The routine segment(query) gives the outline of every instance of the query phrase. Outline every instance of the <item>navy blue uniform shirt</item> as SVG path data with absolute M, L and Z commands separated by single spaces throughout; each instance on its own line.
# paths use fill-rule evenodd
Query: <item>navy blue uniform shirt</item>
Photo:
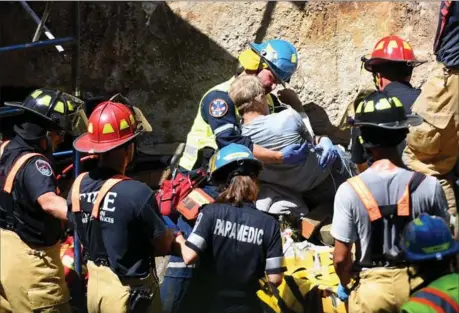
M 442 1 L 440 9 L 440 15 L 434 47 L 434 51 L 439 62 L 443 63 L 446 67 L 458 69 L 459 67 L 459 1 Z
M 150 240 L 161 235 L 165 229 L 165 225 L 159 215 L 159 211 L 153 191 L 145 184 L 134 180 L 127 180 L 116 184 L 107 194 L 102 202 L 100 210 L 100 221 L 102 236 L 110 263 L 110 267 L 118 276 L 133 277 L 145 277 L 150 271 L 150 267 L 154 266 L 154 249 Z M 80 203 L 82 211 L 81 217 L 85 234 L 79 234 L 84 247 L 89 247 L 88 240 L 91 229 L 88 223 L 97 194 L 105 181 L 118 173 L 112 170 L 104 168 L 92 170 L 82 181 L 80 191 Z M 69 220 L 73 221 L 79 215 L 69 214 Z M 69 192 L 68 203 L 71 204 L 71 192 Z
M 30 244 L 44 246 L 48 246 L 56 243 L 60 238 L 62 234 L 62 229 L 60 220 L 43 211 L 37 201 L 39 197 L 46 193 L 51 192 L 58 193 L 57 183 L 52 166 L 47 159 L 41 156 L 32 157 L 18 172 L 13 187 L 13 194 L 15 199 L 23 201 L 24 208 L 28 208 L 27 213 L 34 222 L 34 226 L 26 225 L 37 232 L 45 232 L 41 235 L 32 236 Z M 26 142 L 19 136 L 15 136 L 7 145 L 0 160 L 0 175 L 7 175 L 16 161 L 24 154 L 36 152 L 37 149 Z
M 201 108 L 201 115 L 205 122 L 209 124 L 215 136 L 218 147 L 221 148 L 231 143 L 235 143 L 243 145 L 247 147 L 251 150 L 253 150 L 253 144 L 250 138 L 242 136 L 239 122 L 236 116 L 236 108 L 229 96 L 227 92 L 215 90 L 210 92 L 203 98 Z
M 413 87 L 408 83 L 394 82 L 389 83 L 384 89 L 384 92 L 390 97 L 397 97 L 402 103 L 407 114 L 411 114 L 411 108 L 414 103 L 421 92 L 421 90 Z M 351 154 L 351 159 L 355 164 L 360 164 L 371 161 L 365 152 L 364 148 L 359 139 L 360 135 L 360 130 L 357 128 L 353 128 L 351 132 L 352 139 Z M 376 103 L 380 99 L 384 97 L 384 93 L 376 91 L 367 97 L 367 101 L 372 100 Z
M 259 288 L 258 280 L 265 276 L 265 272 L 269 274 L 283 273 L 286 269 L 283 256 L 279 224 L 275 218 L 257 210 L 253 204 L 246 204 L 241 208 L 225 204 L 211 204 L 204 207 L 199 215 L 192 233 L 187 239 L 186 245 L 198 253 L 201 259 L 198 275 L 192 279 L 206 281 L 206 286 L 201 290 L 206 290 L 208 302 L 210 312 L 256 312 L 260 308 L 256 293 Z

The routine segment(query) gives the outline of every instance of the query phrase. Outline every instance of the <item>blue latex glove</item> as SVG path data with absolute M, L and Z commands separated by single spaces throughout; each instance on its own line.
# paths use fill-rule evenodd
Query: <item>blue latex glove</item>
M 340 283 L 337 289 L 337 295 L 340 300 L 344 302 L 347 302 L 348 300 L 350 291 L 342 286 Z
M 320 157 L 319 164 L 322 169 L 324 169 L 332 165 L 335 161 L 339 155 L 337 149 L 333 144 L 331 140 L 327 137 L 322 137 L 318 145 L 316 145 L 315 149 L 320 155 Z
M 306 142 L 301 145 L 299 144 L 293 144 L 288 146 L 284 148 L 280 151 L 282 153 L 283 157 L 283 163 L 293 165 L 300 164 L 305 162 L 312 146 L 309 142 Z

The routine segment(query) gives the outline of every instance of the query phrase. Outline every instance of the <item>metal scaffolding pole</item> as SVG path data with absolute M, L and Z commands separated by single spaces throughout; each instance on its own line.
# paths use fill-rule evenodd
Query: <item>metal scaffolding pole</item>
M 69 43 L 74 41 L 74 37 L 63 37 L 65 38 L 61 38 L 52 40 L 47 40 L 28 43 L 14 45 L 2 47 L 0 47 L 0 52 L 6 52 L 10 51 L 19 50 L 36 47 L 42 47 L 59 44 Z

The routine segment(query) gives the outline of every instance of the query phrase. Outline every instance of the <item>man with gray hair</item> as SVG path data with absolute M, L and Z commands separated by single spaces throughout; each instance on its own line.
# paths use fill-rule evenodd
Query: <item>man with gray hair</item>
M 286 89 L 279 91 L 286 98 L 290 98 L 292 107 L 288 106 L 281 112 L 270 114 L 263 87 L 258 78 L 250 76 L 241 76 L 234 81 L 229 90 L 229 96 L 236 106 L 242 118 L 242 134 L 251 138 L 253 142 L 265 148 L 277 151 L 291 144 L 302 144 L 306 142 L 310 142 L 310 152 L 305 163 L 298 165 L 274 164 L 265 164 L 264 169 L 259 177 L 261 182 L 260 191 L 256 205 L 259 210 L 279 215 L 290 215 L 294 221 L 306 217 L 306 221 L 312 221 L 312 229 L 305 232 L 312 236 L 318 224 L 324 222 L 332 216 L 334 195 L 338 187 L 346 178 L 335 170 L 338 151 L 329 138 L 322 136 L 315 136 L 306 114 L 303 110 L 301 102 L 292 90 Z M 322 233 L 321 240 L 331 244 L 331 237 L 325 239 Z

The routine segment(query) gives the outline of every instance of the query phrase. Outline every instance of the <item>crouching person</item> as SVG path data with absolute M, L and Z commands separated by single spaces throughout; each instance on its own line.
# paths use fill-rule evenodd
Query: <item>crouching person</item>
M 89 280 L 88 285 L 88 313 L 126 313 L 161 312 L 161 305 L 158 282 L 155 271 L 154 256 L 169 254 L 174 240 L 173 232 L 167 230 L 159 215 L 153 191 L 145 184 L 132 180 L 124 175 L 127 165 L 133 160 L 136 136 L 141 132 L 133 108 L 119 103 L 107 101 L 100 104 L 95 108 L 89 119 L 88 132 L 74 141 L 74 149 L 87 153 L 96 153 L 100 155 L 100 161 L 97 168 L 87 173 L 83 173 L 77 177 L 69 194 L 69 199 L 72 204 L 72 211 L 69 218 L 74 223 L 84 248 L 84 254 L 88 261 Z
M 280 164 L 266 164 L 259 177 L 261 184 L 257 204 L 257 209 L 274 214 L 290 215 L 294 222 L 298 221 L 300 217 L 306 217 L 312 221 L 324 222 L 328 218 L 330 222 L 333 211 L 333 200 L 337 188 L 349 176 L 342 175 L 336 170 L 339 163 L 335 162 L 338 157 L 338 151 L 329 138 L 315 136 L 307 116 L 303 110 L 301 102 L 293 91 L 288 89 L 281 90 L 279 98 L 293 105 L 278 113 L 269 114 L 269 109 L 263 86 L 257 77 L 249 76 L 241 76 L 232 83 L 229 92 L 230 96 L 242 117 L 242 134 L 249 137 L 255 143 L 271 150 L 280 150 L 291 144 L 306 144 L 315 149 L 309 153 L 305 162 L 296 165 Z M 333 244 L 333 239 L 329 236 L 320 238 L 328 244 Z
M 270 282 L 277 286 L 282 282 L 282 274 L 285 270 L 279 226 L 275 218 L 257 210 L 254 203 L 258 192 L 256 179 L 262 167 L 261 162 L 256 159 L 247 147 L 237 144 L 231 144 L 218 151 L 211 160 L 210 165 L 211 176 L 214 182 L 220 186 L 220 193 L 215 203 L 209 204 L 202 208 L 192 232 L 186 241 L 179 236 L 182 256 L 186 264 L 192 264 L 199 260 L 200 264 L 192 279 L 191 286 L 182 306 L 190 313 L 222 312 L 245 313 L 263 312 L 256 293 L 259 288 L 259 279 L 267 276 Z

